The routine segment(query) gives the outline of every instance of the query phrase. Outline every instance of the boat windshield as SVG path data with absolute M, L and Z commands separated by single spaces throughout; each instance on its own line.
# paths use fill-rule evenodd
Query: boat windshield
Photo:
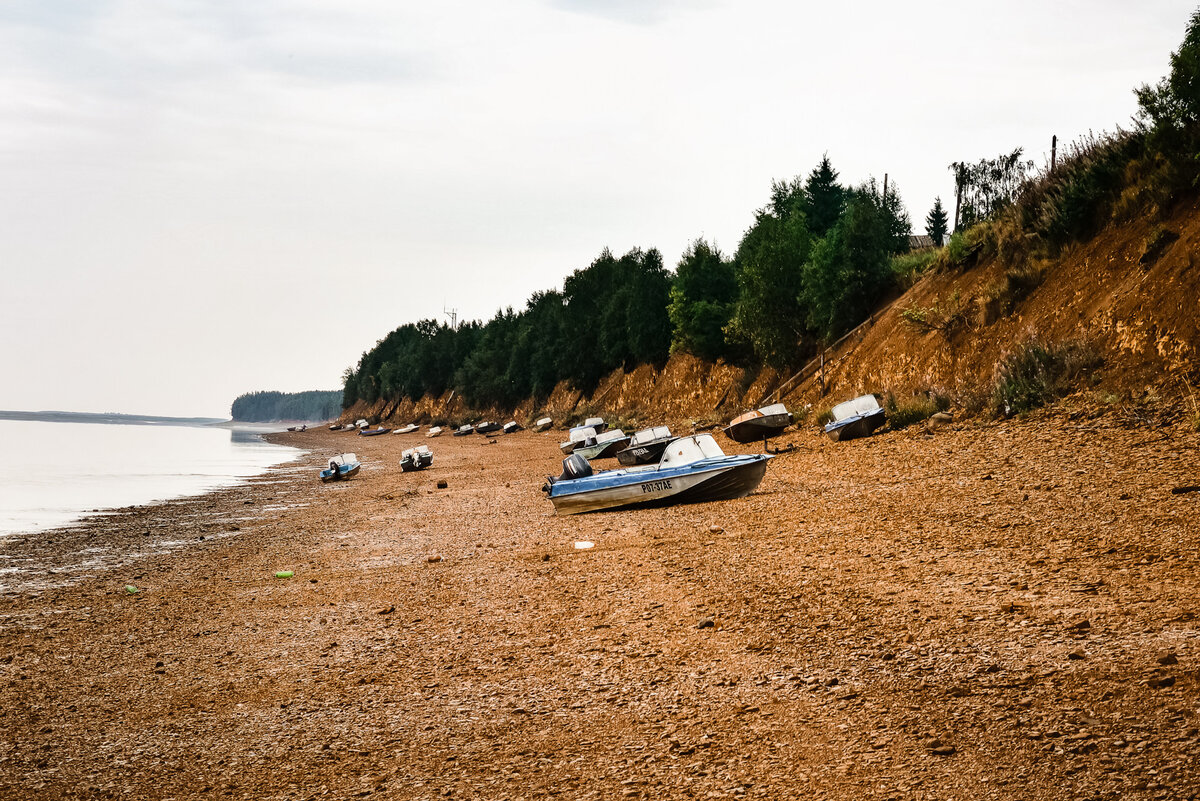
M 854 416 L 870 414 L 880 409 L 877 399 L 872 395 L 865 395 L 834 406 L 831 412 L 836 421 L 842 421 Z
M 341 464 L 346 465 L 352 465 L 358 461 L 355 453 L 345 453 L 337 457 Z
M 674 440 L 664 452 L 660 465 L 665 466 L 675 466 L 687 464 L 709 458 L 718 458 L 726 456 L 723 451 L 710 434 L 699 434 Z
M 638 431 L 632 438 L 631 445 L 639 445 L 663 439 L 667 439 L 671 437 L 671 433 L 669 427 L 665 426 L 659 426 Z
M 580 426 L 570 430 L 569 435 L 569 441 L 574 442 L 582 442 L 587 439 L 596 437 L 596 431 L 594 427 L 588 426 Z
M 603 418 L 597 417 L 592 417 L 585 420 L 583 426 L 589 426 L 595 428 L 599 428 L 604 426 L 604 422 Z
M 781 403 L 762 407 L 759 411 L 763 416 L 784 415 L 788 414 L 788 412 L 785 405 Z

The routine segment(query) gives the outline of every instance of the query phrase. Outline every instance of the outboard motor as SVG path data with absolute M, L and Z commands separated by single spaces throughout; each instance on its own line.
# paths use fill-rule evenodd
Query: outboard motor
M 548 493 L 551 485 L 560 481 L 576 479 L 589 476 L 593 474 L 592 466 L 584 456 L 576 453 L 566 457 L 563 461 L 563 470 L 561 475 L 557 477 L 548 477 L 546 485 L 541 489 Z
M 331 479 L 334 480 L 340 480 L 341 476 L 338 464 L 335 460 L 331 459 L 329 463 L 329 468 L 332 472 Z

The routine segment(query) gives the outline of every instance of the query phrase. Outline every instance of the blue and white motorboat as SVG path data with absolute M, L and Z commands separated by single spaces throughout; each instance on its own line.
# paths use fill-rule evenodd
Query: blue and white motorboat
M 355 453 L 344 453 L 330 459 L 328 468 L 321 470 L 319 475 L 322 482 L 340 481 L 355 475 L 359 470 L 361 465 Z
M 843 441 L 870 435 L 876 429 L 883 425 L 886 420 L 885 410 L 881 407 L 874 395 L 864 395 L 834 406 L 832 410 L 833 420 L 824 426 L 825 433 L 834 441 Z
M 725 455 L 709 433 L 673 439 L 658 464 L 593 473 L 590 463 L 578 453 L 564 459 L 562 476 L 549 478 L 543 488 L 559 514 L 574 514 L 620 507 L 645 506 L 742 498 L 755 490 L 763 478 L 770 455 Z

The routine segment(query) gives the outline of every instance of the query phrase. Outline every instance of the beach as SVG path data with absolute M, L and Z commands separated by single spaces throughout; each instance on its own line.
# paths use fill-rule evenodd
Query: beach
M 1116 418 L 1050 412 L 1025 420 L 917 428 L 836 444 L 811 431 L 789 433 L 771 445 L 795 447 L 772 461 L 756 494 L 735 501 L 558 517 L 539 487 L 560 469 L 562 431 L 488 437 L 358 436 L 318 429 L 269 437 L 310 454 L 237 486 L 193 498 L 117 511 L 69 529 L 12 538 L 4 550 L 22 570 L 0 597 L 0 798 L 732 798 L 925 799 L 1196 798 L 1200 782 L 1200 492 L 1171 492 L 1200 482 L 1200 434 L 1183 425 L 1125 426 Z M 355 479 L 322 486 L 316 471 L 339 451 L 355 451 L 365 464 Z M 428 443 L 436 455 L 429 471 L 401 473 L 400 451 Z M 726 453 L 761 451 L 716 434 Z M 121 555 L 93 567 L 89 548 Z

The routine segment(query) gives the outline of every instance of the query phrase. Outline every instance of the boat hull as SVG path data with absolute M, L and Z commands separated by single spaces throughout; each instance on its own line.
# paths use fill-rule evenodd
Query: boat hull
M 755 490 L 764 476 L 769 455 L 723 457 L 694 464 L 685 469 L 666 471 L 647 469 L 631 471 L 623 475 L 604 479 L 608 486 L 584 487 L 579 491 L 554 493 L 558 485 L 551 486 L 551 499 L 558 514 L 570 515 L 616 508 L 631 508 L 734 499 L 746 496 Z M 592 480 L 593 486 L 602 483 Z
M 367 429 L 363 429 L 358 432 L 360 436 L 374 436 L 391 433 L 391 428 L 379 428 L 374 430 Z
M 827 424 L 824 429 L 826 434 L 834 441 L 844 441 L 868 436 L 885 423 L 885 413 L 882 408 L 877 411 L 870 414 L 856 416 L 843 421 L 839 421 Z
M 793 418 L 790 413 L 777 414 L 761 416 L 743 420 L 736 420 L 725 429 L 725 434 L 735 441 L 741 443 L 752 443 L 778 436 L 792 424 Z
M 361 464 L 357 463 L 343 470 L 339 468 L 340 475 L 335 478 L 333 473 L 329 468 L 320 471 L 320 478 L 323 483 L 328 483 L 346 479 L 356 475 L 360 468 Z
M 623 438 L 615 439 L 589 446 L 585 445 L 576 447 L 573 452 L 582 455 L 589 460 L 608 458 L 612 457 L 627 446 L 630 440 L 627 436 Z

